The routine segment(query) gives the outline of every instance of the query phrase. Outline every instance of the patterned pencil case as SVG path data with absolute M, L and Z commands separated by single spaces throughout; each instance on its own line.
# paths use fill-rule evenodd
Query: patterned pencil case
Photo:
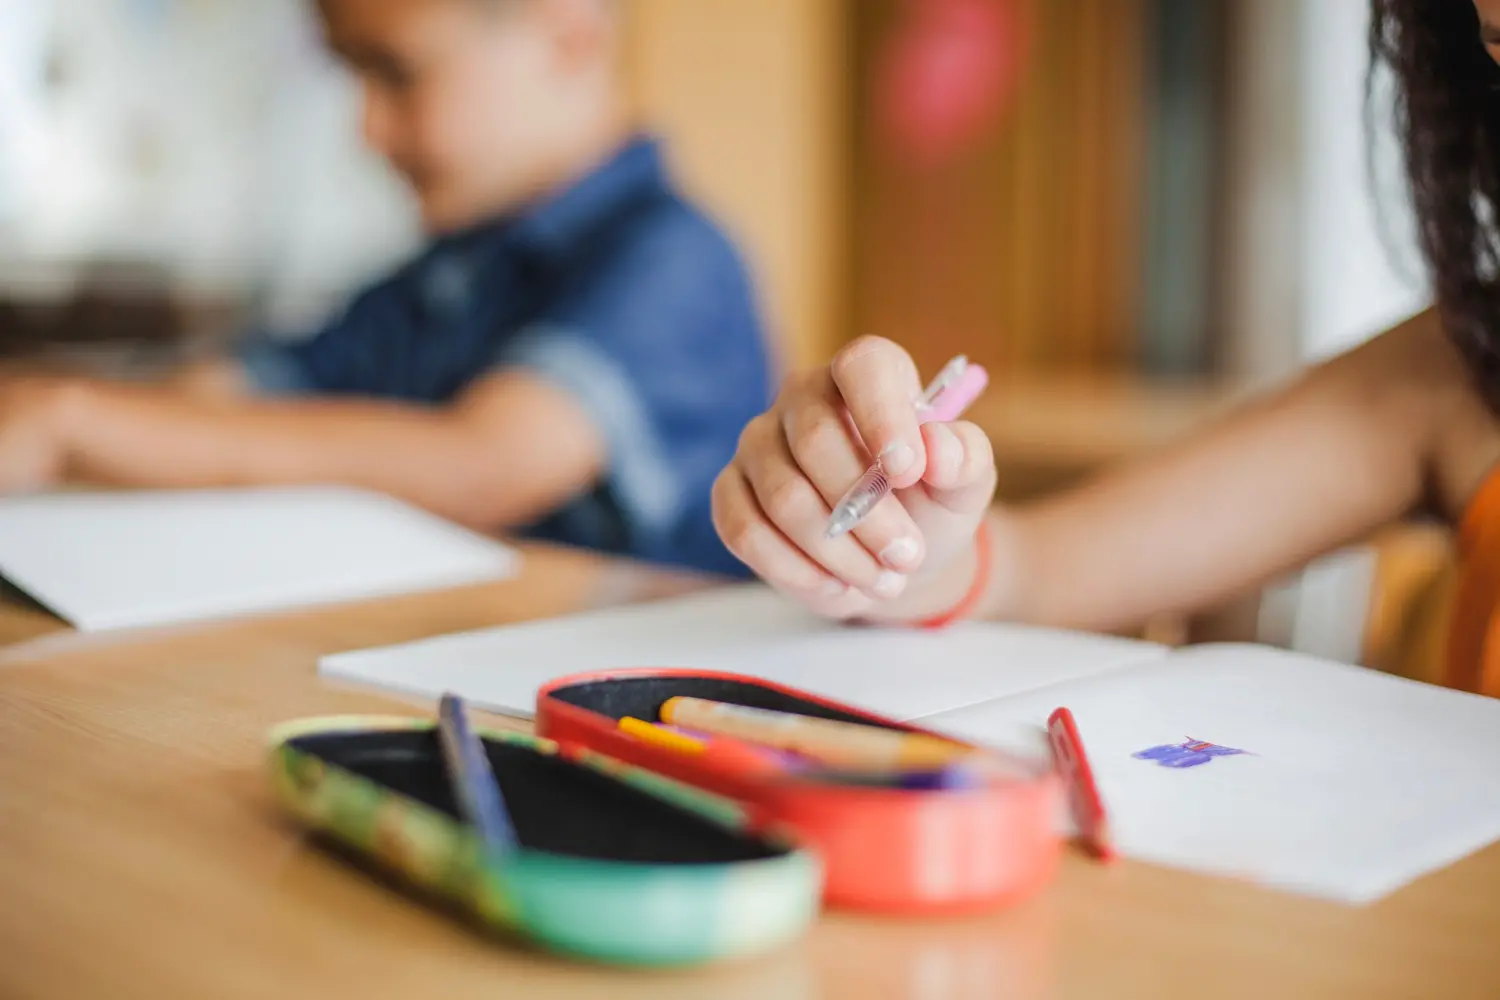
M 521 846 L 505 858 L 482 860 L 477 839 L 458 815 L 433 722 L 406 718 L 340 717 L 294 721 L 271 732 L 270 774 L 280 800 L 302 823 L 434 898 L 453 905 L 484 926 L 506 932 L 558 953 L 600 962 L 646 966 L 679 966 L 760 953 L 796 938 L 817 915 L 822 869 L 814 857 L 773 832 L 752 830 L 741 807 L 730 801 L 585 750 L 562 751 L 551 741 L 502 730 L 480 730 Z

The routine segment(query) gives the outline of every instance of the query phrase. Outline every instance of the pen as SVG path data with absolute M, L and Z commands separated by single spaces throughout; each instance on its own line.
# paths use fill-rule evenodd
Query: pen
M 503 854 L 516 849 L 518 843 L 504 800 L 483 744 L 470 727 L 464 702 L 454 694 L 445 694 L 440 701 L 438 733 L 454 792 L 464 818 L 475 828 L 485 852 Z
M 966 357 L 960 356 L 950 361 L 926 389 L 917 405 L 918 424 L 955 421 L 978 397 L 988 384 L 988 375 L 983 367 L 969 363 Z M 826 539 L 834 539 L 854 529 L 891 491 L 890 480 L 878 458 L 834 507 L 825 533 Z
M 682 754 L 699 757 L 705 766 L 749 777 L 772 777 L 803 769 L 804 765 L 790 754 L 780 753 L 769 748 L 707 734 L 689 733 L 671 726 L 656 724 L 626 716 L 617 723 L 620 730 L 647 743 Z
M 793 751 L 778 749 L 758 744 L 718 737 L 711 734 L 662 723 L 657 723 L 659 727 L 669 732 L 676 733 L 705 743 L 711 751 L 722 745 L 733 745 L 737 752 L 751 753 L 765 760 L 787 769 L 795 771 L 806 770 L 816 766 L 817 762 L 811 758 Z
M 833 721 L 795 714 L 676 696 L 665 702 L 661 709 L 662 721 L 717 735 L 741 739 L 809 756 L 828 766 L 875 771 L 910 770 L 936 771 L 961 762 L 978 761 L 977 749 L 931 735 L 862 724 Z

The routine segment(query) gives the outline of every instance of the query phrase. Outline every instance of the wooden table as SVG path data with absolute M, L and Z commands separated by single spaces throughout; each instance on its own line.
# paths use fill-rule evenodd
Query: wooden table
M 680 592 L 699 583 L 579 554 L 531 549 L 520 580 L 456 592 L 256 620 L 108 637 L 68 633 L 44 616 L 9 609 L 0 614 L 0 753 L 0 998 L 420 997 L 821 1000 L 1071 998 L 1500 997 L 1500 848 L 1492 848 L 1369 909 L 1348 909 L 1126 862 L 1108 869 L 1071 857 L 1051 891 L 1018 909 L 981 918 L 924 922 L 829 916 L 799 946 L 751 963 L 677 974 L 619 973 L 540 957 L 488 941 L 310 846 L 276 808 L 263 775 L 263 735 L 270 725 L 292 717 L 353 711 L 418 712 L 422 708 L 322 683 L 314 671 L 320 654 Z

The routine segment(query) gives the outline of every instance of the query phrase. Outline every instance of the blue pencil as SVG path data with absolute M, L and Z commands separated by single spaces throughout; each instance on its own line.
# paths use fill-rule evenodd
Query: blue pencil
M 455 795 L 465 819 L 475 828 L 485 851 L 495 854 L 509 853 L 519 845 L 501 792 L 483 745 L 470 727 L 464 703 L 457 695 L 446 694 L 441 698 L 439 714 L 439 736 Z

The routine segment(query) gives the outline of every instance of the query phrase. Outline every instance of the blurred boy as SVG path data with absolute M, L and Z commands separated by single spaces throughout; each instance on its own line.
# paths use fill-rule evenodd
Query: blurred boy
M 737 254 L 716 228 L 675 194 L 653 143 L 630 133 L 618 88 L 619 13 L 610 0 L 320 0 L 327 39 L 363 84 L 365 138 L 410 182 L 434 242 L 421 256 L 361 295 L 314 338 L 296 343 L 254 342 L 236 359 L 161 389 L 69 380 L 15 380 L 0 389 L 0 490 L 40 488 L 65 478 L 154 487 L 339 482 L 385 491 L 477 528 L 519 528 L 530 535 L 710 570 L 737 570 L 711 528 L 708 492 L 718 469 L 733 455 L 738 432 L 769 400 L 768 362 L 750 288 Z

